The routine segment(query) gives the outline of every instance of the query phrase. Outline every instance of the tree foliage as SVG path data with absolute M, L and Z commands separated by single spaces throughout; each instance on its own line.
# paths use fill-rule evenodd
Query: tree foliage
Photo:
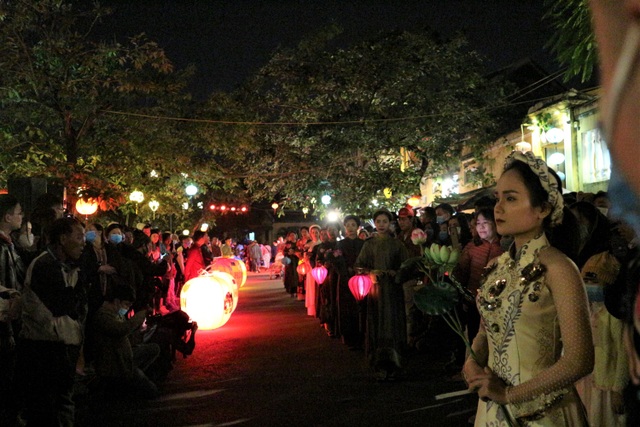
M 482 150 L 496 136 L 498 112 L 503 105 L 504 87 L 499 82 L 486 80 L 480 57 L 469 50 L 463 37 L 443 42 L 431 33 L 416 34 L 403 32 L 381 34 L 375 39 L 345 48 L 331 48 L 331 42 L 340 29 L 330 28 L 315 38 L 302 42 L 296 49 L 280 49 L 244 89 L 243 103 L 250 105 L 260 121 L 278 125 L 257 127 L 254 132 L 259 143 L 246 153 L 248 175 L 243 182 L 255 197 L 278 198 L 291 206 L 317 207 L 320 196 L 326 192 L 343 208 L 357 212 L 372 210 L 371 199 L 382 196 L 382 189 L 389 188 L 404 201 L 406 195 L 416 193 L 422 179 L 447 170 L 459 162 L 463 148 L 467 148 L 478 158 L 482 157 Z M 404 160 L 400 151 L 409 153 Z
M 179 122 L 143 119 L 114 113 L 125 112 L 155 116 L 174 116 L 188 113 L 188 98 L 182 92 L 191 71 L 177 72 L 161 48 L 142 34 L 123 42 L 94 41 L 93 32 L 108 11 L 98 6 L 59 0 L 18 1 L 0 3 L 0 113 L 0 139 L 3 149 L 0 153 L 1 186 L 12 176 L 40 176 L 63 179 L 70 195 L 99 197 L 103 209 L 110 209 L 127 202 L 125 197 L 134 187 L 161 195 L 175 194 L 178 182 L 184 180 L 178 171 L 191 159 L 179 145 L 184 136 Z M 160 179 L 151 181 L 149 173 L 154 166 L 158 169 Z
M 575 77 L 579 77 L 583 83 L 590 79 L 597 64 L 597 50 L 595 38 L 592 28 L 591 15 L 589 9 L 588 0 L 566 0 L 562 1 L 546 0 L 545 5 L 548 9 L 545 18 L 551 25 L 555 32 L 548 45 L 556 55 L 560 64 L 567 67 L 564 77 L 565 82 Z

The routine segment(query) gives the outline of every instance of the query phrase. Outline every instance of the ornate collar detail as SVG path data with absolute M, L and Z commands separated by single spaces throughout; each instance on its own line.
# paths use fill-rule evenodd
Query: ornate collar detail
M 501 270 L 509 276 L 517 279 L 519 271 L 519 279 L 518 283 L 521 287 L 522 295 L 528 294 L 529 301 L 534 302 L 538 301 L 540 292 L 542 286 L 539 280 L 546 271 L 546 267 L 538 262 L 538 252 L 549 245 L 545 235 L 541 234 L 523 245 L 516 253 L 514 244 L 508 254 L 502 255 L 506 258 L 506 266 L 507 270 Z M 508 282 L 507 278 L 503 277 L 496 280 L 486 280 L 496 268 L 499 263 L 494 263 L 494 265 L 485 269 L 485 283 L 481 286 L 485 289 L 478 294 L 478 302 L 486 311 L 490 312 L 494 311 L 502 306 L 502 299 L 501 295 L 507 286 Z

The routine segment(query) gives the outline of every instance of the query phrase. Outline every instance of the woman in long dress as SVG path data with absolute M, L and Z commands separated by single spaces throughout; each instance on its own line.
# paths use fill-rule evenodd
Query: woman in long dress
M 307 266 L 307 273 L 305 276 L 305 306 L 307 309 L 307 314 L 310 316 L 316 317 L 316 291 L 317 285 L 311 273 L 312 264 L 311 263 L 311 259 L 314 247 L 320 243 L 320 226 L 314 224 L 309 229 L 311 240 L 306 243 L 304 247 L 305 254 L 304 259 Z M 313 261 L 315 265 L 315 260 L 313 260 Z
M 387 210 L 380 210 L 375 212 L 373 218 L 377 233 L 374 238 L 366 240 L 355 263 L 354 267 L 368 270 L 375 274 L 375 280 L 367 299 L 367 318 L 365 344 L 365 351 L 371 366 L 376 372 L 376 378 L 381 381 L 395 380 L 402 371 L 403 365 L 402 356 L 407 344 L 405 306 L 403 286 L 395 282 L 395 275 L 401 265 L 408 257 L 408 252 L 404 244 L 390 235 L 390 224 L 392 220 L 392 214 Z
M 564 206 L 557 182 L 545 163 L 530 153 L 513 152 L 507 159 L 505 169 L 496 186 L 497 203 L 494 210 L 498 234 L 513 236 L 514 242 L 509 250 L 493 262 L 477 297 L 477 305 L 483 320 L 473 344 L 475 357 L 468 357 L 462 372 L 471 390 L 477 392 L 480 398 L 476 415 L 476 426 L 583 426 L 587 424 L 584 410 L 573 383 L 593 370 L 594 355 L 587 300 L 582 280 L 575 264 L 551 243 L 570 228 L 577 230 L 577 220 Z

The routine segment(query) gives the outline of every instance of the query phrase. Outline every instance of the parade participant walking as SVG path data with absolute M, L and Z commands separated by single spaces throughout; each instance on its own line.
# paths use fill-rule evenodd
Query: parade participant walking
M 546 164 L 531 153 L 513 152 L 506 160 L 505 169 L 496 186 L 497 203 L 494 209 L 498 233 L 513 236 L 514 242 L 509 251 L 497 259 L 480 290 L 477 299 L 483 322 L 472 346 L 475 354 L 465 362 L 463 373 L 471 390 L 477 392 L 480 398 L 476 415 L 476 426 L 494 425 L 499 426 L 519 425 L 536 419 L 536 425 L 552 426 L 587 425 L 582 405 L 573 384 L 593 370 L 594 354 L 586 295 L 579 271 L 568 256 L 553 247 L 554 239 L 566 231 L 572 231 L 577 236 L 577 220 L 565 206 L 557 184 Z
M 367 320 L 365 350 L 371 366 L 376 372 L 377 379 L 381 381 L 396 379 L 403 369 L 402 355 L 407 342 L 404 298 L 403 287 L 395 283 L 395 276 L 401 265 L 409 256 L 406 247 L 398 240 L 391 237 L 390 233 L 390 224 L 393 218 L 390 212 L 384 208 L 374 213 L 373 218 L 376 229 L 376 236 L 366 241 L 355 263 L 355 268 L 359 267 L 375 273 L 375 282 L 367 298 Z
M 78 267 L 74 264 L 80 257 L 84 247 L 84 230 L 80 222 L 72 218 L 62 218 L 53 222 L 48 230 L 48 247 L 28 267 L 24 285 L 21 339 L 19 351 L 19 363 L 26 404 L 26 413 L 29 425 L 40 426 L 74 426 L 74 405 L 72 396 L 76 366 L 82 342 L 82 331 L 87 309 L 87 289 Z
M 357 235 L 360 224 L 360 219 L 354 215 L 346 215 L 343 221 L 345 229 L 345 238 L 337 242 L 337 251 L 339 251 L 339 255 L 335 257 L 338 271 L 337 300 L 337 326 L 336 331 L 342 338 L 343 343 L 352 349 L 361 348 L 362 344 L 362 337 L 359 328 L 359 317 L 358 303 L 348 287 L 349 279 L 355 274 L 354 265 L 357 258 L 364 244 L 363 240 L 359 239 Z
M 413 243 L 411 238 L 413 230 L 416 229 L 414 222 L 414 213 L 412 209 L 404 207 L 400 209 L 398 213 L 398 220 L 399 232 L 396 238 L 401 241 L 407 249 L 410 257 L 416 257 L 421 255 L 421 247 Z M 417 280 L 413 278 L 402 283 L 405 299 L 405 306 L 407 333 L 408 343 L 412 345 L 415 339 L 416 332 L 415 329 L 415 324 L 421 314 L 414 303 L 414 296 Z

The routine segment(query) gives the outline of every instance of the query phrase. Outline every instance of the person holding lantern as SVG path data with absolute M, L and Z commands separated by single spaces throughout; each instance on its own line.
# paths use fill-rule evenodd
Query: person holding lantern
M 473 353 L 464 364 L 463 375 L 469 385 L 469 390 L 477 393 L 480 398 L 474 425 L 512 426 L 532 423 L 543 426 L 587 425 L 584 408 L 574 386 L 577 380 L 590 373 L 594 365 L 594 352 L 586 294 L 580 274 L 571 257 L 554 247 L 555 239 L 564 237 L 566 231 L 578 236 L 577 219 L 564 205 L 558 184 L 545 162 L 531 154 L 515 151 L 506 158 L 505 169 L 496 186 L 497 203 L 494 210 L 498 234 L 512 235 L 514 242 L 510 249 L 491 264 L 476 299 L 482 319 L 479 331 L 472 345 Z
M 310 271 L 315 265 L 315 258 L 313 258 L 313 253 L 315 246 L 321 243 L 320 238 L 320 226 L 316 224 L 309 227 L 310 240 L 305 243 L 304 250 L 305 250 L 304 257 L 305 262 L 307 265 L 307 271 Z M 317 285 L 312 274 L 305 274 L 305 305 L 307 309 L 307 314 L 310 316 L 316 317 L 316 295 Z
M 374 213 L 373 218 L 376 229 L 376 236 L 366 241 L 355 263 L 355 267 L 367 270 L 375 277 L 373 286 L 367 298 L 367 316 L 365 346 L 365 351 L 370 364 L 376 372 L 376 378 L 380 381 L 388 381 L 395 380 L 401 373 L 403 367 L 402 356 L 407 343 L 405 305 L 403 287 L 395 282 L 395 276 L 404 261 L 409 258 L 409 253 L 403 243 L 390 235 L 390 226 L 393 216 L 388 210 L 383 208 Z
M 364 244 L 363 240 L 359 239 L 357 234 L 360 226 L 360 219 L 354 215 L 346 215 L 343 221 L 345 229 L 345 238 L 337 242 L 336 247 L 340 254 L 336 259 L 336 266 L 338 271 L 337 298 L 337 326 L 336 331 L 342 338 L 343 343 L 347 345 L 350 349 L 357 349 L 362 347 L 362 337 L 359 328 L 359 312 L 357 302 L 354 296 L 350 291 L 348 283 L 351 277 L 355 274 L 354 265 L 357 258 Z

